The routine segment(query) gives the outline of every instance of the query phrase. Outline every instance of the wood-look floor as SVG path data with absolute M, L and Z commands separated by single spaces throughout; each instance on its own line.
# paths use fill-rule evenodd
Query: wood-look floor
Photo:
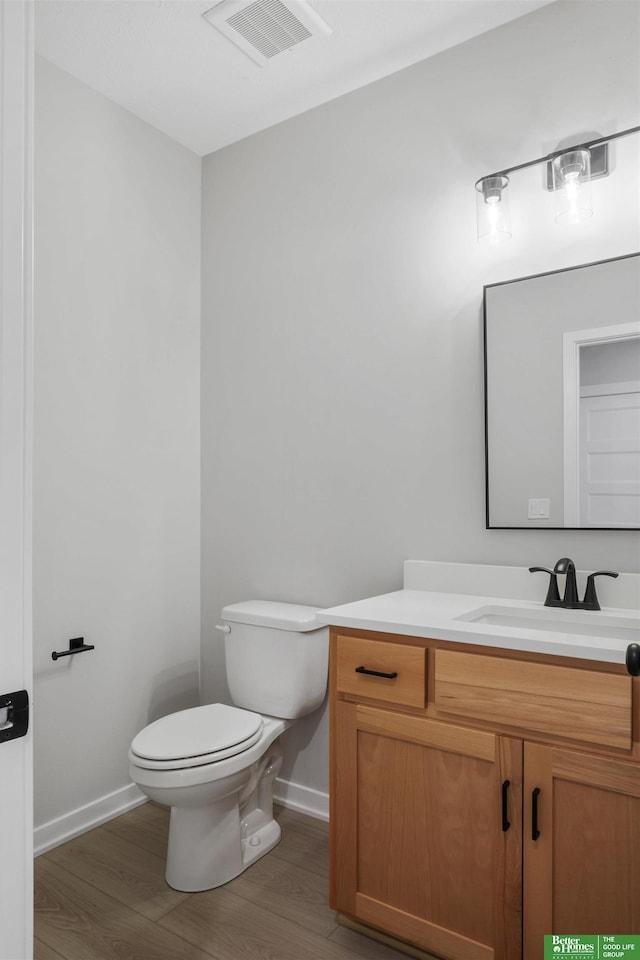
M 211 891 L 189 894 L 173 891 L 164 880 L 168 810 L 148 802 L 130 812 L 43 855 L 35 861 L 35 960 L 284 960 L 407 960 L 405 955 L 338 924 L 335 913 L 328 907 L 328 826 L 322 822 L 279 807 L 277 814 L 283 836 L 277 847 L 229 884 Z

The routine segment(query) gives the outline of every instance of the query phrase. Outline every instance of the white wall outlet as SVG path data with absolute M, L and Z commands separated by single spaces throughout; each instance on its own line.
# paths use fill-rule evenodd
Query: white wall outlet
M 536 499 L 528 499 L 528 519 L 549 519 L 550 515 L 550 500 L 547 498 L 540 498 Z

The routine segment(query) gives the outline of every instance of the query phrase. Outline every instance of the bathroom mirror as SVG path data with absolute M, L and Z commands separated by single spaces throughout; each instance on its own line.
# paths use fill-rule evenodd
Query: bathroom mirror
M 486 509 L 487 528 L 539 529 L 543 528 L 640 529 L 640 254 L 636 254 L 484 286 Z

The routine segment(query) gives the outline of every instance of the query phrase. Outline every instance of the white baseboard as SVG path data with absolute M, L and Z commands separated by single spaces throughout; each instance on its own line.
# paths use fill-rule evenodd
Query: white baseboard
M 329 821 L 329 795 L 305 786 L 277 778 L 274 787 L 274 800 L 285 807 L 305 814 L 316 819 Z
M 148 798 L 132 783 L 124 787 L 34 829 L 34 856 L 40 855 L 112 819 L 145 802 Z M 321 820 L 329 821 L 329 799 L 328 794 L 288 781 L 277 779 L 274 790 L 274 800 L 285 807 Z
M 135 784 L 131 783 L 124 787 L 34 829 L 34 856 L 38 856 L 71 839 L 96 827 L 145 802 L 147 798 Z

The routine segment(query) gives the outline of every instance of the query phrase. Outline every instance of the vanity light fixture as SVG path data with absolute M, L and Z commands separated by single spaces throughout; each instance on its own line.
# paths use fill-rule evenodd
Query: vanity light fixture
M 505 175 L 498 175 L 479 180 L 476 184 L 476 205 L 478 240 L 486 240 L 490 243 L 494 244 L 511 238 L 508 194 L 509 178 Z
M 609 175 L 608 144 L 613 140 L 640 132 L 640 125 L 620 132 L 556 151 L 546 156 L 505 169 L 478 180 L 475 185 L 478 240 L 494 243 L 511 238 L 508 203 L 509 175 L 516 171 L 537 165 L 546 164 L 546 189 L 554 193 L 555 205 L 555 221 L 560 224 L 579 224 L 593 215 L 591 180 Z

